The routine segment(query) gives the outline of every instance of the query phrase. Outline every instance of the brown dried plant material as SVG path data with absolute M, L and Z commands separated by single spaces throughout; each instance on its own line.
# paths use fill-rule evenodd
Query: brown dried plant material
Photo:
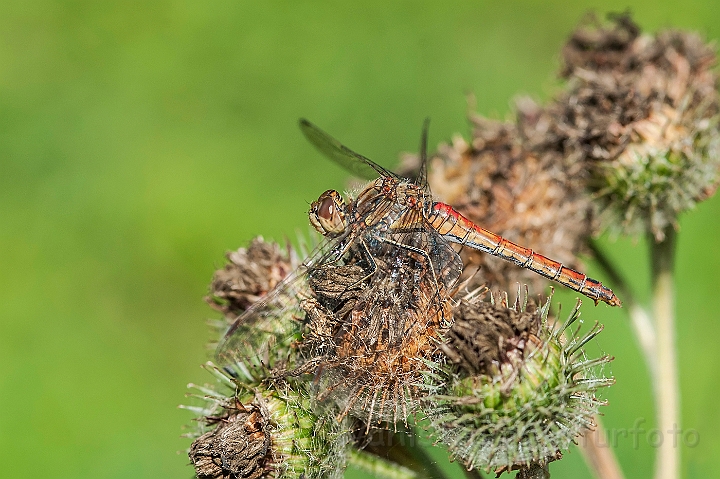
M 205 368 L 218 381 L 203 386 L 189 385 L 196 392 L 193 396 L 202 401 L 203 405 L 183 406 L 200 414 L 194 431 L 186 435 L 194 439 L 189 455 L 198 477 L 234 479 L 249 478 L 278 479 L 282 478 L 337 479 L 341 477 L 347 463 L 347 445 L 350 438 L 349 424 L 339 422 L 317 407 L 317 402 L 310 396 L 305 384 L 296 381 L 292 378 L 288 381 L 276 378 L 259 382 L 249 376 L 244 365 L 231 365 L 220 368 L 212 363 L 206 363 Z
M 441 346 L 443 351 L 451 362 L 455 364 L 467 374 L 474 375 L 478 374 L 493 375 L 500 364 L 510 362 L 517 357 L 524 358 L 524 350 L 530 341 L 538 341 L 537 337 L 540 329 L 540 315 L 534 311 L 520 311 L 508 308 L 500 308 L 493 304 L 485 302 L 471 303 L 462 300 L 453 310 L 454 323 L 445 336 L 447 341 Z
M 453 308 L 454 323 L 445 334 L 445 343 L 442 348 L 448 360 L 434 365 L 434 374 L 427 383 L 430 394 L 424 410 L 434 429 L 433 436 L 448 446 L 450 452 L 470 469 L 477 467 L 494 469 L 497 474 L 523 468 L 533 463 L 543 465 L 560 457 L 559 452 L 568 449 L 580 433 L 594 426 L 593 418 L 603 403 L 596 395 L 600 389 L 614 383 L 613 379 L 603 377 L 602 368 L 612 359 L 606 356 L 590 360 L 577 351 L 603 329 L 596 325 L 582 337 L 570 328 L 579 320 L 579 301 L 565 322 L 557 323 L 548 319 L 550 300 L 538 307 L 519 298 L 509 307 L 506 294 L 484 303 L 478 296 L 470 295 Z
M 530 464 L 518 467 L 517 466 L 518 473 L 515 479 L 546 479 L 550 478 L 548 463 L 552 461 L 561 459 L 563 455 L 559 452 L 554 456 L 549 457 L 546 462 L 540 463 L 534 462 Z
M 430 186 L 437 198 L 451 205 L 482 227 L 575 269 L 581 266 L 577 259 L 591 230 L 590 199 L 583 193 L 583 184 L 574 179 L 559 156 L 550 152 L 533 153 L 525 146 L 518 128 L 513 124 L 474 116 L 472 139 L 470 143 L 456 137 L 450 145 L 441 145 L 437 157 L 432 160 L 429 177 Z M 536 292 L 542 290 L 549 281 L 534 273 L 487 254 L 465 248 L 461 253 L 465 267 L 465 277 L 474 274 L 480 268 L 475 284 L 486 282 L 494 290 L 515 290 L 518 284 L 530 284 Z M 538 106 L 525 99 L 522 111 L 529 116 Z
M 221 269 L 217 270 L 210 285 L 210 293 L 205 299 L 212 307 L 232 319 L 243 312 L 251 305 L 274 288 L 286 276 L 297 267 L 291 251 L 285 252 L 275 243 L 266 242 L 260 237 L 255 237 L 247 248 L 241 248 L 226 255 L 229 262 Z
M 233 414 L 226 413 L 223 417 L 207 418 L 208 421 L 217 421 L 217 427 L 196 439 L 191 446 L 189 456 L 196 470 L 197 477 L 201 479 L 234 479 L 238 478 L 257 479 L 266 475 L 272 468 L 271 440 L 270 435 L 266 430 L 267 422 L 259 407 L 253 404 L 248 406 L 239 405 L 237 409 L 231 410 Z
M 368 429 L 381 421 L 397 422 L 405 420 L 414 410 L 423 371 L 427 369 L 423 361 L 437 359 L 440 336 L 450 323 L 451 305 L 442 283 L 438 285 L 429 271 L 426 259 L 417 253 L 406 251 L 406 256 L 396 255 L 389 258 L 379 255 L 374 257 L 377 267 L 369 287 L 367 270 L 351 260 L 344 266 L 328 266 L 319 268 L 310 276 L 310 285 L 317 297 L 303 302 L 302 306 L 308 316 L 307 332 L 302 347 L 307 360 L 305 371 L 316 375 L 319 401 L 331 401 L 340 408 L 339 418 L 349 414 L 366 423 Z M 385 259 L 394 262 L 393 269 L 384 264 Z M 404 287 L 411 282 L 415 287 Z M 425 278 L 418 281 L 414 277 Z
M 659 242 L 667 227 L 677 227 L 677 215 L 713 194 L 720 180 L 720 135 L 717 127 L 719 104 L 717 90 L 718 77 L 714 69 L 716 58 L 714 50 L 695 33 L 668 30 L 653 36 L 640 35 L 639 27 L 626 15 L 616 15 L 609 26 L 596 21 L 580 26 L 573 34 L 563 50 L 562 76 L 568 79 L 567 89 L 538 114 L 536 123 L 544 125 L 539 135 L 528 135 L 530 147 L 535 151 L 554 151 L 573 164 L 582 165 L 578 173 L 587 180 L 589 191 L 594 195 L 605 228 L 633 235 L 649 230 Z
M 568 78 L 576 67 L 591 70 L 598 70 L 626 63 L 628 57 L 627 53 L 640 34 L 640 29 L 627 14 L 610 14 L 613 23 L 605 29 L 594 14 L 589 14 L 573 33 L 562 50 L 562 56 L 564 60 L 563 68 L 560 73 L 564 77 Z

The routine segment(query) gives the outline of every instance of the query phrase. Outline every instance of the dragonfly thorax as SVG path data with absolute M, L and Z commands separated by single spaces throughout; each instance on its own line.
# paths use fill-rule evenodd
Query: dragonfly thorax
M 431 196 L 420 186 L 410 181 L 389 177 L 378 179 L 375 183 L 376 187 L 387 200 L 401 206 L 406 209 L 416 210 L 420 210 L 427 214 L 432 202 Z
M 347 221 L 345 211 L 346 205 L 340 194 L 335 190 L 327 190 L 315 201 L 311 205 L 309 213 L 309 218 L 312 225 L 318 232 L 325 236 L 333 236 L 344 232 L 347 228 Z

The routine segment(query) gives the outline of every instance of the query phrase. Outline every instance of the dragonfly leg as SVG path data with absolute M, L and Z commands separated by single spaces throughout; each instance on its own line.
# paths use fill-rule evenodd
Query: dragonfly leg
M 407 250 L 422 256 L 427 260 L 428 265 L 430 265 L 430 269 L 433 279 L 434 284 L 438 285 L 438 281 L 433 267 L 431 258 L 427 252 L 421 249 L 386 238 L 377 237 L 379 240 L 385 243 L 393 245 Z
M 340 298 L 344 297 L 347 293 L 361 284 L 376 273 L 378 269 L 377 263 L 370 252 L 368 247 L 364 240 L 360 239 L 358 242 L 360 246 L 358 253 L 362 260 L 368 263 L 369 268 L 364 275 L 350 284 L 346 285 L 344 289 L 337 295 Z M 349 244 L 347 248 L 343 248 L 341 255 L 323 264 L 323 266 L 327 266 L 337 261 L 351 248 Z
M 407 250 L 417 254 L 421 256 L 426 260 L 430 270 L 432 277 L 433 284 L 435 285 L 435 292 L 434 294 L 438 296 L 438 299 L 444 299 L 439 297 L 441 291 L 440 284 L 433 264 L 429 253 L 422 249 L 409 245 L 401 243 L 385 237 L 381 238 L 377 238 L 381 241 Z
M 368 247 L 365 241 L 361 239 L 360 243 L 364 258 L 368 263 L 370 267 L 369 273 L 365 275 L 362 279 L 358 280 L 353 286 L 358 285 L 356 284 L 361 283 L 372 276 L 376 273 L 378 268 L 375 260 L 370 252 Z

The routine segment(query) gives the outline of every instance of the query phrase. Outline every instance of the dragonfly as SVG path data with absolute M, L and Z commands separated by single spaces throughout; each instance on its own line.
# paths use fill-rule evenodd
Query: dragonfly
M 416 185 L 385 169 L 371 160 L 349 149 L 308 121 L 303 119 L 299 122 L 301 129 L 310 142 L 325 155 L 358 176 L 367 177 L 369 168 L 381 176 L 358 196 L 357 202 L 363 202 L 362 197 L 368 188 L 382 192 L 387 203 L 402 203 L 406 208 L 420 211 L 426 228 L 431 228 L 448 241 L 493 255 L 539 274 L 578 292 L 597 302 L 601 301 L 613 306 L 622 306 L 615 293 L 600 282 L 544 256 L 510 241 L 477 225 L 446 203 L 432 201 L 426 177 L 426 127 L 421 142 L 421 171 Z M 349 225 L 345 217 L 345 205 L 338 201 L 339 193 L 334 190 L 328 190 L 312 205 L 310 217 L 314 227 L 327 236 L 347 230 Z M 373 216 L 382 215 L 383 211 L 369 213 Z M 356 210 L 358 205 L 350 205 L 350 210 Z
M 310 330 L 303 333 L 304 363 L 298 369 L 315 374 L 321 396 L 332 398 L 342 409 L 340 417 L 350 413 L 367 422 L 398 419 L 413 409 L 414 389 L 422 363 L 437 353 L 437 340 L 452 321 L 450 294 L 462 271 L 463 263 L 452 244 L 479 250 L 526 268 L 591 298 L 615 306 L 622 305 L 617 296 L 600 282 L 478 226 L 447 204 L 433 200 L 427 181 L 427 120 L 423 127 L 420 145 L 421 171 L 415 181 L 401 177 L 347 147 L 307 120 L 300 119 L 300 129 L 313 146 L 330 159 L 359 177 L 375 177 L 355 197 L 346 202 L 337 190 L 327 190 L 310 206 L 309 221 L 325 238 L 300 266 L 234 322 L 219 345 L 216 356 L 221 364 L 273 361 L 274 351 L 286 336 L 298 335 L 304 321 Z

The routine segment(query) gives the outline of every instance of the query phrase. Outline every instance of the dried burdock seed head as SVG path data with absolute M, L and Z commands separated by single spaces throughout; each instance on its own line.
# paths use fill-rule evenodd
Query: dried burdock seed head
M 220 311 L 230 319 L 234 319 L 260 298 L 270 291 L 286 276 L 297 267 L 298 262 L 289 246 L 285 252 L 278 244 L 264 241 L 262 237 L 255 237 L 247 248 L 241 248 L 227 254 L 228 263 L 222 268 L 215 272 L 206 301 L 214 308 Z
M 345 450 L 351 435 L 346 423 L 339 423 L 333 418 L 322 418 L 313 413 L 314 405 L 301 385 L 282 382 L 264 383 L 255 387 L 249 387 L 233 375 L 208 363 L 205 368 L 217 378 L 215 386 L 190 386 L 198 392 L 194 396 L 202 401 L 202 406 L 183 406 L 199 415 L 195 432 L 186 435 L 194 439 L 188 454 L 199 478 L 267 478 L 278 479 L 305 478 L 312 479 L 341 477 L 346 463 Z
M 693 32 L 665 31 L 654 37 L 639 34 L 639 28 L 625 15 L 614 17 L 611 26 L 579 27 L 563 50 L 564 63 L 562 74 L 569 80 L 566 90 L 540 114 L 547 126 L 545 140 L 534 144 L 535 149 L 558 151 L 570 160 L 583 165 L 590 192 L 594 195 L 604 227 L 613 231 L 634 235 L 648 231 L 660 242 L 668 227 L 677 227 L 677 216 L 713 194 L 720 180 L 720 134 L 718 130 L 719 109 L 715 51 Z
M 253 240 L 247 248 L 241 248 L 227 255 L 230 262 L 216 272 L 210 287 L 210 294 L 206 299 L 210 305 L 224 313 L 225 320 L 211 323 L 221 337 L 226 334 L 229 324 L 238 333 L 233 336 L 232 347 L 225 348 L 219 360 L 223 366 L 235 372 L 250 382 L 259 382 L 281 370 L 294 367 L 293 344 L 301 338 L 303 313 L 299 309 L 293 290 L 288 290 L 281 294 L 266 296 L 300 263 L 289 244 L 285 251 L 275 243 L 266 242 L 259 237 Z M 261 325 L 256 322 L 235 322 L 241 314 L 260 300 L 264 301 L 263 308 L 281 313 L 273 320 Z M 218 345 L 213 341 L 210 346 L 214 348 Z
M 191 446 L 189 456 L 199 478 L 234 478 L 238 477 L 256 479 L 266 476 L 271 469 L 272 459 L 270 452 L 270 438 L 267 419 L 263 416 L 263 412 L 257 404 L 244 405 L 238 404 L 234 413 L 227 409 L 225 417 L 213 417 L 205 419 L 216 423 L 216 427 L 195 440 Z
M 319 400 L 336 408 L 338 417 L 350 416 L 360 419 L 370 428 L 383 421 L 394 423 L 405 420 L 417 409 L 418 383 L 422 382 L 422 371 L 427 369 L 424 361 L 432 361 L 440 355 L 438 347 L 440 335 L 451 322 L 451 303 L 442 283 L 438 286 L 431 272 L 422 270 L 429 266 L 424 257 L 411 250 L 400 250 L 400 254 L 385 257 L 379 253 L 373 259 L 377 266 L 369 288 L 367 267 L 361 267 L 351 259 L 343 266 L 327 265 L 313 269 L 310 276 L 310 285 L 316 296 L 301 304 L 307 315 L 307 325 L 301 350 L 306 362 L 300 371 L 312 373 Z M 383 261 L 394 261 L 393 269 L 386 268 Z
M 441 200 L 453 206 L 478 225 L 509 240 L 552 258 L 571 268 L 580 268 L 576 255 L 584 251 L 586 240 L 591 233 L 591 203 L 584 191 L 584 187 L 566 167 L 561 156 L 555 152 L 533 152 L 528 149 L 517 127 L 512 124 L 474 116 L 472 139 L 469 143 L 461 138 L 455 138 L 451 145 L 440 145 L 438 154 L 431 164 L 429 180 L 432 191 Z M 514 290 L 518 284 L 531 284 L 534 290 L 540 291 L 549 283 L 545 278 L 487 254 L 465 248 L 461 253 L 465 266 L 465 276 L 473 275 L 480 268 L 475 284 L 486 282 L 494 290 Z M 519 105 L 522 114 L 529 118 L 538 107 L 525 98 Z M 542 125 L 525 126 L 527 131 L 541 129 Z
M 516 303 L 510 308 L 505 301 L 462 301 L 454 310 L 455 322 L 446 335 L 446 342 L 443 347 L 448 360 L 446 365 L 432 365 L 433 372 L 427 376 L 429 395 L 424 409 L 434 429 L 434 436 L 449 447 L 451 453 L 461 459 L 468 468 L 494 469 L 497 474 L 535 464 L 541 467 L 559 456 L 585 429 L 593 427 L 593 417 L 604 403 L 596 397 L 598 390 L 613 383 L 612 379 L 603 377 L 600 370 L 611 358 L 586 359 L 583 346 L 603 329 L 596 326 L 583 336 L 577 336 L 569 329 L 579 318 L 579 303 L 562 325 L 553 325 L 548 319 L 549 299 L 540 309 Z
M 512 356 L 524 357 L 523 351 L 530 341 L 536 340 L 540 327 L 540 315 L 535 312 L 519 311 L 487 302 L 472 302 L 462 301 L 452 310 L 456 320 L 446 335 L 446 340 L 441 348 L 449 360 L 468 375 L 497 375 L 502 365 L 512 363 Z
M 628 63 L 629 57 L 628 53 L 633 47 L 635 40 L 640 36 L 640 28 L 635 24 L 627 13 L 619 14 L 608 14 L 613 23 L 605 27 L 595 14 L 590 13 L 586 17 L 572 34 L 562 50 L 563 67 L 560 73 L 562 77 L 569 77 L 577 69 L 598 70 L 616 68 L 621 65 L 627 69 L 635 66 Z
M 662 241 L 668 227 L 677 228 L 677 216 L 714 193 L 719 176 L 718 171 L 720 164 L 720 136 L 717 129 L 717 118 L 703 118 L 705 113 L 687 111 L 683 112 L 663 104 L 659 110 L 654 110 L 647 118 L 632 125 L 628 130 L 633 140 L 618 157 L 597 169 L 597 176 L 593 185 L 601 211 L 601 218 L 608 229 L 628 234 L 651 233 L 656 241 Z M 690 118 L 699 113 L 700 117 Z

